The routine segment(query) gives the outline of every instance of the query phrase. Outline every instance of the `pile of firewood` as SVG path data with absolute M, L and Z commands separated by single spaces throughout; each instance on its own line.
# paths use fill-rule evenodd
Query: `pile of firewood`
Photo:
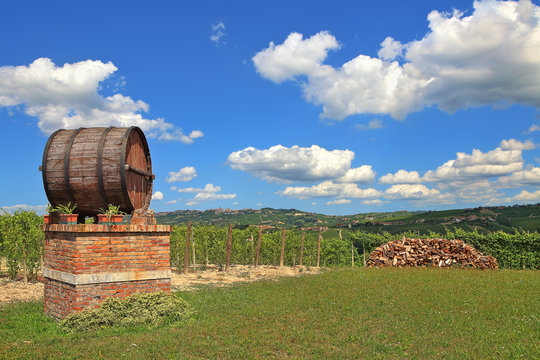
M 497 260 L 492 256 L 485 256 L 469 245 L 460 240 L 434 239 L 412 239 L 403 237 L 401 240 L 391 241 L 378 247 L 370 254 L 367 264 L 370 267 L 383 267 L 387 266 L 404 267 L 408 266 L 412 267 L 419 266 L 448 267 L 453 265 L 463 268 L 494 269 L 498 269 Z

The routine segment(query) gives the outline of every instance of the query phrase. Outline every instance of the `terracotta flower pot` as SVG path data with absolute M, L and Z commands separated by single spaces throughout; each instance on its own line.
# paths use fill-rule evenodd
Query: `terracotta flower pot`
M 98 222 L 101 223 L 121 223 L 123 220 L 123 215 L 119 214 L 113 215 L 102 214 L 98 214 Z
M 59 223 L 62 224 L 77 224 L 77 222 L 78 214 L 59 214 Z

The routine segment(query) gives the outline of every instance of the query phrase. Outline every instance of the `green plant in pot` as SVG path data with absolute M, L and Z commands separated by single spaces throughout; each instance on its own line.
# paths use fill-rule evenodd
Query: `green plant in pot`
M 47 214 L 45 215 L 44 216 L 44 222 L 46 225 L 52 223 L 53 214 L 57 211 L 56 208 L 55 208 L 49 203 L 46 208 L 45 210 Z
M 59 220 L 60 224 L 76 224 L 77 222 L 78 214 L 74 213 L 75 209 L 77 208 L 77 204 L 75 203 L 72 205 L 70 201 L 67 205 L 61 204 L 56 206 L 53 211 L 59 213 Z
M 110 203 L 106 209 L 103 208 L 99 209 L 98 218 L 98 222 L 101 223 L 118 223 L 122 222 L 123 218 L 123 216 L 127 214 L 121 211 L 120 210 L 120 205 L 116 206 L 111 204 Z

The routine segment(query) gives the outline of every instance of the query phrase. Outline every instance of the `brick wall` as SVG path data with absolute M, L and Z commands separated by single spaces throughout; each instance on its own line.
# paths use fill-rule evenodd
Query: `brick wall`
M 52 224 L 45 225 L 44 268 L 45 285 L 44 300 L 46 313 L 57 318 L 62 318 L 73 312 L 97 307 L 108 296 L 124 297 L 136 292 L 170 291 L 170 263 L 169 250 L 170 226 L 162 225 L 98 225 L 92 224 L 70 225 Z

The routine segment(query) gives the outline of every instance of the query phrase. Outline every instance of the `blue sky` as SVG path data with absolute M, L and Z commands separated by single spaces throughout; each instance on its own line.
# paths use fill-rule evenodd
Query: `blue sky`
M 3 3 L 0 18 L 0 101 L 1 147 L 5 169 L 0 180 L 0 207 L 11 210 L 14 206 L 41 209 L 47 202 L 38 168 L 47 138 L 57 128 L 140 125 L 147 135 L 156 179 L 151 207 L 157 211 L 218 208 L 291 208 L 331 214 L 345 214 L 376 211 L 439 209 L 540 202 L 540 4 L 536 1 L 420 1 L 400 2 L 315 1 L 81 2 L 17 2 Z

